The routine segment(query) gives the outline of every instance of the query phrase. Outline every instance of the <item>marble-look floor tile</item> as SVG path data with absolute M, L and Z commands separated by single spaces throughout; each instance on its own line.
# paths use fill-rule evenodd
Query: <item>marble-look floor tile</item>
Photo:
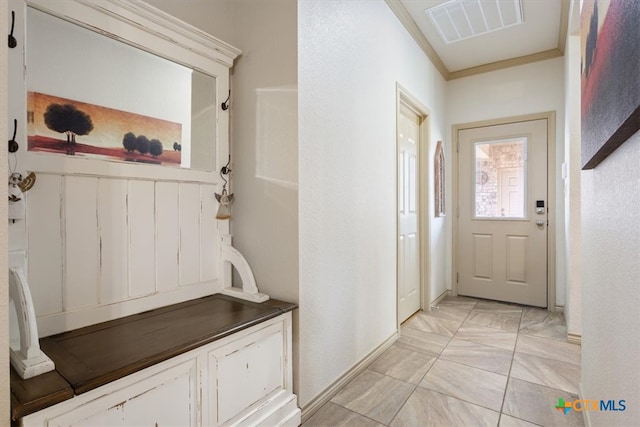
M 522 313 L 522 306 L 495 301 L 482 300 L 484 301 L 480 301 L 475 305 L 474 310 L 486 311 L 495 312 L 515 312 Z
M 450 337 L 454 335 L 462 323 L 462 320 L 458 321 L 431 316 L 427 313 L 422 312 L 415 315 L 403 324 L 410 328 L 414 328 L 440 335 Z
M 499 427 L 538 427 L 538 425 L 514 417 L 508 416 L 510 415 L 501 414 L 500 418 Z
M 556 340 L 536 337 L 520 334 L 518 340 L 516 347 L 516 352 L 523 353 L 574 364 L 580 365 L 581 361 L 581 354 L 579 345 L 563 342 Z
M 440 356 L 443 359 L 493 372 L 504 375 L 508 375 L 513 355 L 513 351 L 484 345 L 454 338 L 449 343 Z
M 490 328 L 482 326 L 470 325 L 463 325 L 456 333 L 455 338 L 469 341 L 513 351 L 516 341 L 517 333 L 505 331 L 498 329 Z
M 394 419 L 390 426 L 395 427 L 404 427 L 417 426 L 422 427 L 463 426 L 494 426 L 498 424 L 499 413 L 479 406 L 468 403 L 440 393 L 418 387 L 413 393 Z
M 418 384 L 437 358 L 432 356 L 426 354 L 413 351 L 393 345 L 370 365 L 367 369 L 413 384 Z
M 494 410 L 499 411 L 501 407 L 507 382 L 507 377 L 502 375 L 444 360 L 438 359 L 418 386 L 435 391 L 475 404 Z
M 545 309 L 533 308 L 528 307 L 523 310 L 522 320 L 520 327 L 520 333 L 541 337 L 554 339 L 562 341 L 566 341 L 567 337 L 567 329 L 565 320 L 563 314 L 550 312 Z
M 388 424 L 405 402 L 414 389 L 413 385 L 389 377 L 369 370 L 365 370 L 348 384 L 335 396 L 330 401 L 372 419 L 383 424 Z
M 563 391 L 531 383 L 510 377 L 507 388 L 503 410 L 503 413 L 511 416 L 544 426 L 584 426 L 581 412 L 569 411 L 566 415 L 561 411 L 555 408 L 559 398 L 563 398 L 566 401 L 573 401 L 577 396 Z
M 395 345 L 411 350 L 429 354 L 432 355 L 439 355 L 448 343 L 451 338 L 435 334 L 403 325 L 401 329 L 401 337 L 396 341 Z
M 521 315 L 519 312 L 511 311 L 496 311 L 498 312 L 476 310 L 474 309 L 468 316 L 463 324 L 464 325 L 473 325 L 489 327 L 491 328 L 504 330 L 510 332 L 517 332 L 519 328 Z
M 531 307 L 524 307 L 522 315 L 522 326 L 526 327 L 532 324 L 536 324 L 543 323 L 564 325 L 566 324 L 563 313 L 559 312 L 551 312 L 546 309 Z
M 309 419 L 301 425 L 304 427 L 384 427 L 384 425 L 330 402 L 328 402 Z
M 433 308 L 428 312 L 425 313 L 426 315 L 462 323 L 466 319 L 470 312 L 472 307 L 469 305 L 457 305 L 443 304 Z
M 474 306 L 479 300 L 471 297 L 459 296 L 453 296 L 449 295 L 440 301 L 439 304 L 461 305 Z
M 523 353 L 515 353 L 513 363 L 511 370 L 511 377 L 550 387 L 577 394 L 580 380 L 580 366 L 573 364 L 531 355 Z

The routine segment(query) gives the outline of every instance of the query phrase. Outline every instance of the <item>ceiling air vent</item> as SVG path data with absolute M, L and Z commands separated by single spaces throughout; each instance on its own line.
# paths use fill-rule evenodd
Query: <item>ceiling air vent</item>
M 523 22 L 523 17 L 521 0 L 451 0 L 434 7 L 424 10 L 444 41 L 448 44 L 520 24 Z

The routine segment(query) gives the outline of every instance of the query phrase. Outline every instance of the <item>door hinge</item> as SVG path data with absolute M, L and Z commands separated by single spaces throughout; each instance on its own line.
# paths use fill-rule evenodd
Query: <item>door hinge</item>
M 459 273 L 456 273 L 456 283 L 459 283 Z

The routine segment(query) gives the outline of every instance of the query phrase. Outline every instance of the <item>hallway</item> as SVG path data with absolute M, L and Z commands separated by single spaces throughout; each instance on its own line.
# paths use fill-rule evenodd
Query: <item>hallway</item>
M 512 305 L 463 297 L 448 297 L 429 313 L 419 312 L 402 325 L 401 337 L 391 347 L 341 390 L 303 425 L 307 427 L 326 426 L 485 426 L 583 425 L 581 414 L 572 410 L 566 414 L 554 408 L 560 397 L 569 402 L 577 398 L 581 362 L 580 347 L 566 342 L 566 328 L 563 315 L 536 308 Z

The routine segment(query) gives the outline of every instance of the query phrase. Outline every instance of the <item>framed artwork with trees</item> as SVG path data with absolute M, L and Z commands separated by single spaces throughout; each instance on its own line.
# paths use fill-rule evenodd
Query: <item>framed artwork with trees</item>
M 181 142 L 182 128 L 181 124 L 137 114 L 35 92 L 28 92 L 28 150 L 82 156 L 100 157 L 139 163 L 177 165 L 181 165 Z

